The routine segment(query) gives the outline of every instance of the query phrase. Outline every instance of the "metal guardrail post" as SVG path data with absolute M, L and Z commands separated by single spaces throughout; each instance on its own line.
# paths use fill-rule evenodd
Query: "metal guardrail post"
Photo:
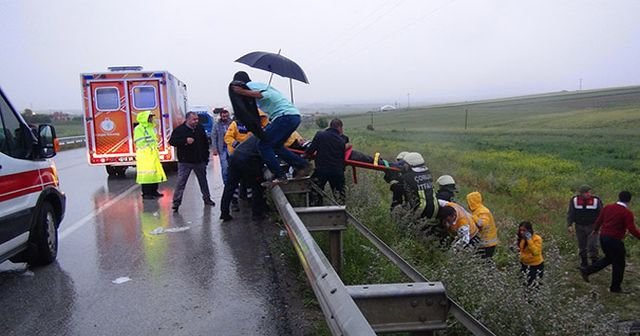
M 346 287 L 329 262 L 286 198 L 284 193 L 279 186 L 274 186 L 271 190 L 271 195 L 279 213 L 285 224 L 286 229 L 296 251 L 320 306 L 323 311 L 329 328 L 334 335 L 375 335 L 374 331 L 348 292 Z
M 346 206 L 319 206 L 317 207 L 312 207 L 294 208 L 294 210 L 306 227 L 311 232 L 318 232 L 316 231 L 328 232 L 329 236 L 329 259 L 333 267 L 339 275 L 341 273 L 343 262 L 343 247 L 342 232 L 347 229 Z

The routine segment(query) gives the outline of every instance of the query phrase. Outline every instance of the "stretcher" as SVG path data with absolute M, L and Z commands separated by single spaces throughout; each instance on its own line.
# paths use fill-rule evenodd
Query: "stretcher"
M 345 152 L 345 157 L 344 162 L 346 166 L 351 166 L 352 170 L 352 174 L 354 183 L 357 184 L 357 172 L 356 168 L 361 168 L 371 170 L 384 171 L 382 172 L 393 171 L 400 171 L 400 169 L 396 167 L 391 166 L 365 162 L 352 160 L 347 158 L 351 156 L 352 149 L 350 149 Z M 291 151 L 297 154 L 301 155 L 305 153 L 303 150 L 289 149 Z M 377 157 L 374 160 L 374 162 L 378 162 Z

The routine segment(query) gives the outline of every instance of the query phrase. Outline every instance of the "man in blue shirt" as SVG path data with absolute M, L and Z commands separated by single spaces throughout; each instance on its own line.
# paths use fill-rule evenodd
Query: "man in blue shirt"
M 287 178 L 284 171 L 280 166 L 276 154 L 282 159 L 296 169 L 296 177 L 309 175 L 311 168 L 308 162 L 298 156 L 285 148 L 284 143 L 297 128 L 299 126 L 301 119 L 300 113 L 296 107 L 278 91 L 269 85 L 263 83 L 253 82 L 251 80 L 246 72 L 240 71 L 235 74 L 234 79 L 235 83 L 242 82 L 250 89 L 246 89 L 240 86 L 232 84 L 232 89 L 235 94 L 255 98 L 259 108 L 269 116 L 270 124 L 264 129 L 264 137 L 259 143 L 258 147 L 264 161 L 268 168 L 276 176 L 272 182 L 273 184 L 282 184 L 287 183 Z
M 224 142 L 224 138 L 225 134 L 231 123 L 230 114 L 225 108 L 220 111 L 220 116 L 218 121 L 214 125 L 212 135 L 213 156 L 219 156 L 222 178 L 224 183 L 227 184 L 228 170 L 228 151 L 226 143 Z

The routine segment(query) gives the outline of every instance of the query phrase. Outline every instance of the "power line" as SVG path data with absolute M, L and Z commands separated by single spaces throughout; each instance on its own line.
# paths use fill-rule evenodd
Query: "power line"
M 394 31 L 384 36 L 373 42 L 367 47 L 362 48 L 350 54 L 344 55 L 340 58 L 343 60 L 351 57 L 356 56 L 368 50 L 372 47 L 379 44 L 379 43 L 388 39 L 403 31 L 430 16 L 438 12 L 452 4 L 455 0 L 451 0 L 443 5 L 415 19 L 409 23 Z
M 382 10 L 383 10 L 384 6 L 379 7 L 374 11 L 367 15 L 364 20 L 353 26 L 348 29 L 349 34 L 344 34 L 342 39 L 332 48 L 325 48 L 325 50 L 328 50 L 315 59 L 319 60 L 319 62 L 312 62 L 317 66 L 326 63 L 322 61 L 324 61 L 341 49 L 345 45 L 353 40 L 366 30 L 396 9 L 404 0 L 399 0 L 393 5 L 385 11 L 381 13 L 372 20 L 367 23 L 363 26 L 356 30 L 354 28 L 358 26 L 362 22 L 363 22 L 374 14 Z

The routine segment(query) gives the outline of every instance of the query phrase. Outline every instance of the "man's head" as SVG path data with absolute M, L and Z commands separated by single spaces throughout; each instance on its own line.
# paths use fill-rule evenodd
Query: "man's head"
M 229 120 L 230 119 L 230 115 L 228 110 L 224 109 L 219 112 L 220 120 L 221 121 L 225 122 Z
M 235 81 L 239 81 L 245 84 L 251 81 L 250 77 L 249 76 L 246 72 L 243 71 L 239 71 L 235 73 L 233 79 Z
M 629 191 L 621 191 L 618 196 L 618 200 L 621 202 L 625 203 L 629 203 L 631 201 L 632 195 Z
M 340 119 L 336 118 L 335 118 L 330 121 L 329 126 L 331 128 L 338 130 L 342 135 L 343 131 L 343 123 Z
M 444 206 L 439 209 L 437 214 L 437 218 L 439 219 L 441 223 L 447 227 L 451 226 L 456 221 L 457 217 L 457 213 L 455 209 L 453 207 L 449 206 Z
M 588 185 L 584 184 L 585 185 L 581 185 L 578 190 L 579 194 L 584 198 L 586 198 L 590 197 L 592 188 Z
M 199 120 L 196 112 L 187 112 L 185 116 L 186 118 L 185 122 L 187 126 L 191 128 L 195 128 L 197 125 Z

